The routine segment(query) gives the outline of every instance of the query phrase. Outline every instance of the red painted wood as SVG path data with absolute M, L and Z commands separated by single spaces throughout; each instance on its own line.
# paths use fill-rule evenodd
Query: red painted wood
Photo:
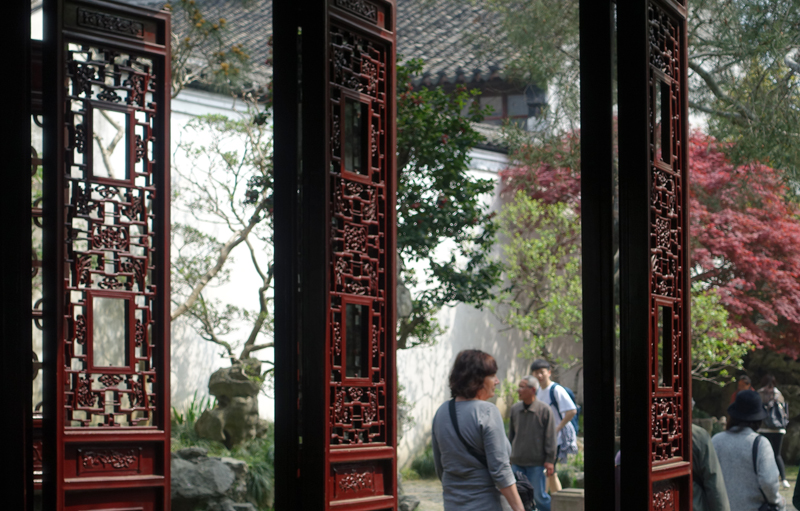
M 688 155 L 685 149 L 688 138 L 686 8 L 671 1 L 650 0 L 648 4 L 649 49 L 649 79 L 648 88 L 650 123 L 649 139 L 650 153 L 650 350 L 649 406 L 650 410 L 650 479 L 653 493 L 652 510 L 691 509 L 691 353 L 689 313 L 690 307 L 688 215 Z
M 58 150 L 54 165 L 45 168 L 47 179 L 65 192 L 45 196 L 44 210 L 59 220 L 42 235 L 59 249 L 44 286 L 57 291 L 47 310 L 33 314 L 57 326 L 44 332 L 57 338 L 46 343 L 46 356 L 55 372 L 48 389 L 55 402 L 45 400 L 45 417 L 53 421 L 44 434 L 56 449 L 43 449 L 44 496 L 59 509 L 169 510 L 169 496 L 169 344 L 169 217 L 170 14 L 96 0 L 48 2 L 46 28 L 60 31 L 51 41 L 60 41 L 49 57 L 58 63 L 55 74 L 65 77 L 49 93 L 58 98 L 58 119 L 66 136 L 49 138 Z M 105 135 L 104 146 L 111 138 L 93 125 L 102 111 L 123 116 L 119 146 L 123 159 L 112 173 L 96 148 L 95 134 Z M 114 339 L 121 353 L 112 361 L 101 356 L 104 349 L 95 333 L 112 332 L 121 328 L 121 337 Z M 123 316 L 110 322 L 100 303 L 124 303 Z M 59 459 L 46 459 L 55 453 Z
M 395 200 L 396 187 L 395 136 L 395 6 L 393 2 L 373 0 L 329 0 L 329 95 L 330 146 L 330 278 L 326 373 L 331 375 L 326 392 L 328 406 L 327 449 L 325 458 L 327 475 L 326 508 L 348 510 L 396 509 L 396 427 L 395 315 L 396 233 Z M 369 308 L 368 342 L 364 346 L 368 367 L 364 373 L 347 375 L 347 305 Z M 346 132 L 345 101 L 367 113 L 365 136 L 360 137 L 367 163 L 357 174 L 345 162 Z

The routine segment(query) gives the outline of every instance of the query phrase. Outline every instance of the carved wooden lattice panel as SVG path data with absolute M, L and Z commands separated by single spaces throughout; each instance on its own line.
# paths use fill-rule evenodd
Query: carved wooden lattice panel
M 65 282 L 67 297 L 65 349 L 66 419 L 71 427 L 150 426 L 160 398 L 154 386 L 157 379 L 153 358 L 158 342 L 153 336 L 156 289 L 151 276 L 160 270 L 154 240 L 155 231 L 159 228 L 152 206 L 158 195 L 153 178 L 159 162 L 155 152 L 155 120 L 159 113 L 154 95 L 158 82 L 152 60 L 103 47 L 69 44 L 66 66 L 69 82 L 65 123 L 70 142 L 66 155 L 68 193 L 66 262 L 70 269 Z
M 685 288 L 685 255 L 686 235 L 683 231 L 685 210 L 683 189 L 685 175 L 683 150 L 682 83 L 682 24 L 656 3 L 649 4 L 650 82 L 650 110 L 651 198 L 650 209 L 651 303 L 651 387 L 652 462 L 657 463 L 685 456 L 686 444 L 683 438 L 683 406 L 689 397 L 685 395 L 684 366 L 684 299 L 689 290 Z
M 58 148 L 57 155 L 45 160 L 45 216 L 44 239 L 56 254 L 44 267 L 44 288 L 52 290 L 45 309 L 45 344 L 45 359 L 53 361 L 56 373 L 51 385 L 58 402 L 48 404 L 55 432 L 52 445 L 45 430 L 44 469 L 51 474 L 43 482 L 44 505 L 66 510 L 89 509 L 144 509 L 163 510 L 169 507 L 169 210 L 169 13 L 98 1 L 67 0 L 56 24 L 61 34 L 49 34 L 44 40 L 59 41 L 43 51 L 57 66 L 44 66 L 43 98 L 58 98 L 51 103 L 44 101 L 45 115 L 59 121 L 45 128 L 45 141 Z M 48 0 L 45 6 L 47 11 L 57 2 Z
M 395 225 L 394 86 L 394 66 L 393 3 L 380 0 L 329 0 L 329 26 L 327 35 L 328 79 L 327 115 L 328 213 L 329 222 L 327 358 L 326 362 L 328 419 L 326 429 L 327 509 L 396 509 L 396 443 L 394 347 L 394 295 Z
M 386 442 L 386 331 L 387 313 L 385 277 L 386 267 L 386 158 L 385 154 L 386 84 L 386 51 L 380 44 L 334 26 L 330 32 L 331 70 L 331 208 L 331 282 L 330 305 L 331 323 L 330 380 L 331 445 L 373 444 Z

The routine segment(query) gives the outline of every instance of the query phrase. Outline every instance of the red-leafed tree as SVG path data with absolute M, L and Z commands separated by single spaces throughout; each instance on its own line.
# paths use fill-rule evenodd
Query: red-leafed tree
M 800 356 L 800 208 L 786 197 L 791 192 L 784 183 L 780 171 L 762 164 L 733 166 L 722 150 L 724 146 L 711 137 L 695 131 L 690 138 L 690 230 L 692 254 L 692 279 L 695 289 L 715 291 L 728 313 L 731 327 L 745 327 L 740 339 L 796 357 Z M 578 208 L 580 203 L 580 182 L 577 137 L 571 137 L 554 150 L 537 149 L 531 154 L 522 154 L 521 162 L 544 161 L 543 164 L 524 165 L 501 172 L 507 192 L 523 191 L 545 203 L 569 202 Z
M 746 336 L 755 343 L 797 357 L 800 353 L 800 220 L 797 206 L 786 199 L 788 191 L 778 170 L 761 164 L 734 167 L 721 150 L 721 145 L 711 137 L 695 133 L 690 140 L 690 198 L 693 280 L 717 288 L 722 303 L 730 313 L 732 321 L 746 327 Z

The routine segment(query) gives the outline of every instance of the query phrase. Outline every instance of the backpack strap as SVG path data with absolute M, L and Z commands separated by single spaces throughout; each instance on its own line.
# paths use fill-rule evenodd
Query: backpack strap
M 756 476 L 758 475 L 757 468 L 758 447 L 760 439 L 763 437 L 759 433 L 754 440 L 752 450 L 752 455 L 753 469 Z M 759 483 L 759 490 L 765 503 L 770 504 L 766 496 L 761 488 Z M 759 482 L 756 480 L 757 484 Z
M 553 383 L 550 388 L 550 393 L 549 391 L 550 396 L 551 404 L 554 405 L 557 411 L 560 420 L 563 420 L 563 416 L 561 412 L 560 413 L 560 408 L 557 400 L 555 396 L 555 391 L 556 387 L 560 384 L 556 383 Z
M 468 452 L 480 462 L 484 467 L 488 468 L 488 464 L 485 455 L 467 443 L 461 434 L 459 426 L 458 426 L 455 403 L 455 397 L 449 401 L 449 414 L 455 431 L 459 439 L 466 448 Z

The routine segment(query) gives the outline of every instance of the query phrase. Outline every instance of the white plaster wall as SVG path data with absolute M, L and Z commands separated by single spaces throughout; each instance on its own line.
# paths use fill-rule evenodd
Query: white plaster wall
M 196 391 L 198 399 L 208 395 L 208 378 L 216 370 L 229 365 L 228 360 L 220 356 L 223 352 L 222 348 L 201 338 L 189 325 L 184 318 L 178 318 L 172 325 L 171 401 L 173 407 L 181 411 L 189 405 Z M 200 115 L 217 114 L 233 117 L 247 112 L 244 104 L 228 96 L 193 90 L 183 90 L 172 102 L 171 134 L 173 177 L 173 188 L 178 188 L 182 185 L 175 169 L 181 169 L 182 174 L 191 174 L 191 169 L 178 147 L 181 140 L 191 135 L 195 144 L 202 144 L 203 140 L 195 131 L 188 132 L 183 129 L 189 121 Z M 242 244 L 231 252 L 232 264 L 229 260 L 231 272 L 229 284 L 208 288 L 203 292 L 210 298 L 215 298 L 241 307 L 256 308 L 256 292 L 253 283 L 261 281 L 250 263 L 246 246 Z M 172 221 L 189 223 L 224 240 L 228 238 L 229 232 L 209 224 L 200 225 L 173 204 Z M 262 418 L 274 421 L 274 400 L 263 392 L 259 398 L 259 411 Z M 244 328 L 225 337 L 226 340 L 239 341 L 240 346 L 250 330 L 244 324 Z M 272 360 L 272 349 L 258 352 L 258 357 L 263 360 Z
M 488 309 L 480 310 L 463 303 L 453 307 L 446 307 L 439 314 L 440 324 L 447 329 L 433 346 L 402 350 L 397 353 L 398 377 L 405 390 L 405 397 L 413 406 L 411 413 L 416 423 L 406 431 L 398 447 L 399 466 L 404 467 L 429 443 L 432 419 L 437 408 L 449 398 L 448 374 L 456 354 L 463 349 L 475 348 L 488 352 L 496 358 L 499 367 L 498 378 L 515 380 L 526 374 L 530 360 L 518 358 L 526 339 L 518 332 L 506 329 Z M 198 397 L 206 396 L 208 378 L 213 371 L 229 364 L 220 356 L 221 348 L 204 340 L 180 318 L 172 324 L 171 398 L 173 406 L 180 410 L 186 407 L 196 391 Z M 188 136 L 183 127 L 195 116 L 209 114 L 237 115 L 245 110 L 243 105 L 226 96 L 190 90 L 185 90 L 172 102 L 172 128 L 173 168 L 188 164 L 176 148 L 181 138 Z M 240 306 L 253 306 L 250 285 L 256 275 L 249 264 L 233 264 L 230 283 L 210 290 L 209 295 Z M 507 167 L 507 155 L 475 148 L 472 153 L 471 172 L 477 177 L 497 179 L 499 171 Z M 262 418 L 274 421 L 274 401 L 270 395 L 262 395 L 258 401 Z M 576 379 L 577 369 L 561 376 L 562 382 L 573 389 L 582 402 L 582 379 Z M 499 186 L 495 187 L 494 194 L 485 198 L 494 210 L 500 207 Z M 173 206 L 173 221 L 186 221 L 186 215 Z M 242 246 L 232 253 L 233 259 L 248 257 Z M 269 350 L 260 357 L 269 359 L 273 355 Z M 448 247 L 444 246 L 439 249 L 443 255 L 448 253 Z M 500 399 L 498 405 L 504 412 L 504 403 Z M 213 228 L 206 227 L 210 233 L 216 234 Z M 574 353 L 580 354 L 577 344 Z

